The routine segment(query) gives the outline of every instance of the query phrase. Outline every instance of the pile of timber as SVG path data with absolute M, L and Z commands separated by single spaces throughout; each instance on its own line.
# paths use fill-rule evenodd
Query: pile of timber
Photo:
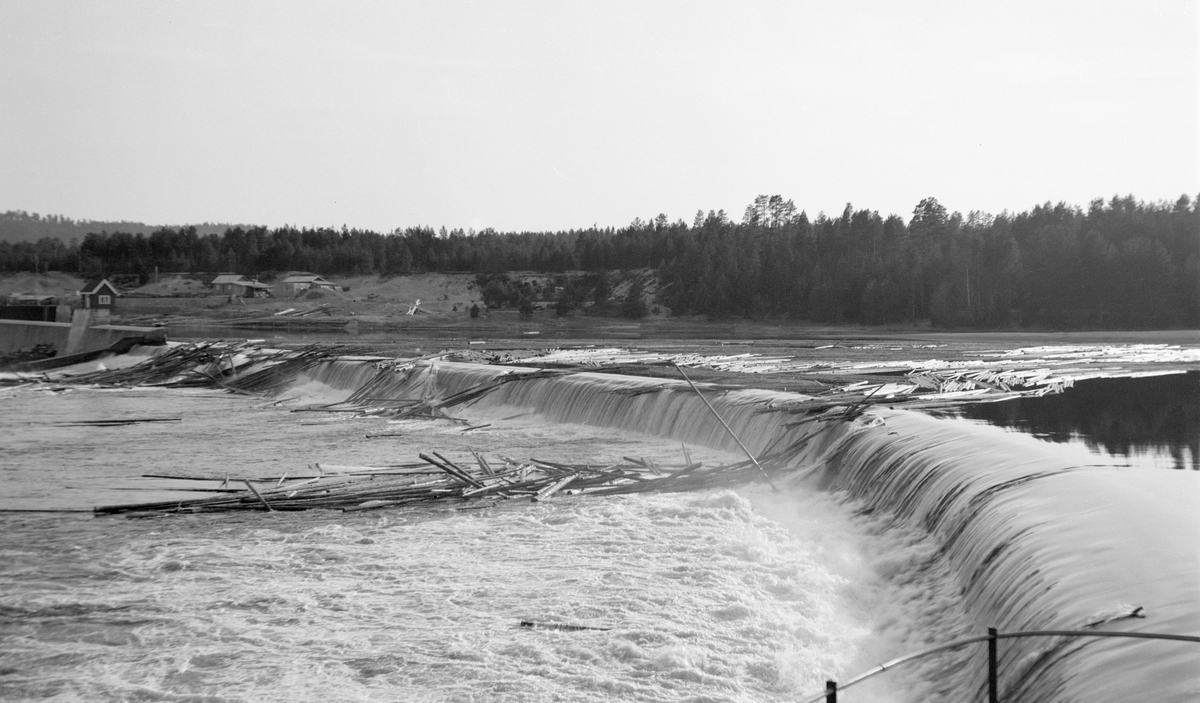
M 536 459 L 518 461 L 510 458 L 488 459 L 472 449 L 474 464 L 457 463 L 437 452 L 419 454 L 426 467 L 361 467 L 353 472 L 279 479 L 273 486 L 256 487 L 253 481 L 242 479 L 247 490 L 198 499 L 95 507 L 96 515 L 125 514 L 130 517 L 237 511 L 300 511 L 316 509 L 358 511 L 438 503 L 464 504 L 486 500 L 488 504 L 505 500 L 545 501 L 559 495 L 599 496 L 649 492 L 674 492 L 733 486 L 769 477 L 787 470 L 804 442 L 794 442 L 778 451 L 768 451 L 758 459 L 708 467 L 692 460 L 685 447 L 683 465 L 657 466 L 645 460 L 625 456 L 621 462 L 605 465 L 575 464 Z M 198 477 L 177 477 L 194 481 Z M 222 489 L 230 483 L 226 477 Z
M 1131 345 L 1121 348 L 1076 348 L 1054 355 L 1047 348 L 978 353 L 983 359 L 957 361 L 822 363 L 823 382 L 837 385 L 820 394 L 797 394 L 763 403 L 756 411 L 811 415 L 841 408 L 883 404 L 921 410 L 947 409 L 965 404 L 1058 393 L 1084 378 L 1129 375 L 1127 368 L 1091 366 L 1097 360 L 1131 359 L 1160 361 L 1200 359 L 1200 351 L 1165 345 Z M 407 373 L 421 363 L 438 357 L 458 358 L 468 352 L 474 361 L 487 360 L 474 351 L 445 353 L 409 360 L 375 360 L 377 375 L 342 403 L 297 409 L 312 412 L 336 412 L 396 419 L 442 419 L 466 424 L 466 420 L 450 417 L 448 409 L 471 402 L 505 384 L 617 365 L 635 370 L 638 365 L 697 367 L 752 373 L 773 373 L 782 367 L 799 368 L 799 361 L 745 354 L 707 357 L 611 349 L 555 350 L 506 361 L 527 367 L 501 374 L 451 396 L 417 399 L 400 397 Z M 304 371 L 334 358 L 370 352 L 336 345 L 314 345 L 294 350 L 259 349 L 243 343 L 210 342 L 178 345 L 132 366 L 53 378 L 63 383 L 121 386 L 217 387 L 250 395 L 276 394 Z M 608 393 L 630 396 L 657 393 L 690 392 L 678 383 L 608 389 Z M 690 389 L 703 396 L 737 389 L 743 386 L 708 384 Z M 869 373 L 870 380 L 846 382 Z
M 316 344 L 294 350 L 260 349 L 241 343 L 207 342 L 178 345 L 132 366 L 62 377 L 63 383 L 117 386 L 216 387 L 248 395 L 269 395 L 277 393 L 301 373 L 336 357 L 369 353 L 364 349 Z M 928 368 L 901 381 L 850 383 L 817 396 L 799 395 L 796 400 L 765 405 L 758 412 L 821 413 L 833 409 L 880 403 L 914 408 L 931 409 L 976 402 L 1058 392 L 1071 385 L 1071 379 L 1052 375 L 1044 369 L 1004 370 L 949 368 Z M 422 363 L 448 355 L 443 353 L 405 361 L 377 362 L 377 375 L 341 403 L 296 409 L 308 412 L 333 412 L 394 419 L 440 419 L 466 424 L 466 420 L 450 417 L 448 410 L 475 400 L 508 383 L 534 380 L 571 373 L 564 365 L 571 355 L 559 354 L 551 368 L 509 371 L 448 397 L 414 399 L 396 397 L 394 386 L 400 377 Z M 695 355 L 613 354 L 612 359 L 667 365 L 717 367 L 748 355 L 702 358 Z M 610 389 L 608 393 L 631 396 L 677 392 L 723 393 L 741 386 L 710 384 L 689 389 L 674 382 L 653 385 Z M 617 350 L 582 350 L 608 354 Z
M 293 380 L 300 373 L 338 356 L 362 353 L 362 349 L 316 344 L 294 350 L 262 349 L 244 343 L 202 342 L 174 345 L 133 365 L 78 374 L 63 374 L 53 380 L 62 384 L 95 385 L 114 387 L 151 386 L 174 387 L 217 387 L 246 394 L 263 395 L 272 393 Z
M 465 424 L 465 420 L 449 416 L 445 410 L 471 402 L 508 383 L 534 380 L 563 375 L 562 371 L 550 370 L 528 371 L 514 371 L 496 376 L 484 382 L 449 396 L 418 399 L 393 398 L 388 395 L 389 386 L 395 383 L 397 372 L 408 371 L 432 357 L 424 358 L 396 366 L 382 365 L 375 377 L 360 388 L 344 401 L 321 406 L 296 409 L 305 412 L 346 412 L 392 419 L 437 419 L 448 420 Z
M 1129 368 L 1098 365 L 1116 363 L 1125 365 L 1200 363 L 1200 350 L 1165 344 L 1136 344 L 1068 347 L 1045 347 L 979 352 L 964 360 L 883 360 L 862 362 L 817 360 L 795 357 L 762 356 L 757 354 L 711 355 L 663 353 L 617 348 L 553 349 L 518 356 L 472 350 L 456 353 L 452 358 L 481 362 L 578 371 L 609 368 L 637 374 L 636 366 L 672 366 L 745 374 L 791 374 L 837 386 L 827 393 L 768 410 L 796 412 L 818 411 L 868 398 L 871 403 L 901 404 L 912 409 L 939 409 L 970 403 L 1058 394 L 1082 379 L 1131 375 Z M 672 385 L 613 391 L 630 395 L 673 391 Z M 915 345 L 923 348 L 938 345 Z
M 229 345 L 218 342 L 201 343 L 179 345 L 149 357 L 144 361 L 122 368 L 104 369 L 82 374 L 66 375 L 56 380 L 62 383 L 110 386 L 159 385 L 168 385 L 173 387 L 210 386 L 214 383 L 209 367 L 234 351 Z
M 330 304 L 324 304 L 312 308 L 300 310 L 300 309 L 291 308 L 274 313 L 273 316 L 280 317 L 305 317 L 319 314 L 332 315 L 331 307 L 334 307 Z
M 343 347 L 332 347 L 328 345 L 315 344 L 297 350 L 287 351 L 277 350 L 268 358 L 259 357 L 255 360 L 262 368 L 226 381 L 213 377 L 221 386 L 231 390 L 258 395 L 271 395 L 294 380 L 298 375 L 336 357 L 365 353 L 366 350 Z

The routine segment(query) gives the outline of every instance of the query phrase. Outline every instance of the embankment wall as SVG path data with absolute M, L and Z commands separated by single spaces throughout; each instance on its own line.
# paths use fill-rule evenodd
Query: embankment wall
M 60 354 L 67 353 L 66 348 L 72 327 L 71 323 L 46 322 L 11 320 L 0 320 L 0 353 L 27 350 L 40 344 L 49 344 Z M 95 325 L 87 328 L 80 341 L 79 348 L 71 349 L 69 353 L 79 353 L 104 349 L 124 338 L 137 337 L 165 338 L 165 331 L 161 328 L 114 325 Z

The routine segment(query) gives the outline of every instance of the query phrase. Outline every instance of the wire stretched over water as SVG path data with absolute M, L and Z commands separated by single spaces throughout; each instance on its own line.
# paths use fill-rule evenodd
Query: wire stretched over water
M 1158 633 L 1124 632 L 1103 632 L 1083 630 L 1046 630 L 1044 631 L 1027 631 L 1007 633 L 996 633 L 995 639 L 1012 639 L 1030 637 L 1045 637 L 1060 636 L 1067 637 L 1130 638 L 1167 640 L 1200 643 L 1200 636 L 1182 635 Z M 885 672 L 904 664 L 941 652 L 960 648 L 968 645 L 992 640 L 992 635 L 981 635 L 952 642 L 899 657 L 879 665 L 843 683 L 838 684 L 838 690 L 843 690 L 874 676 Z M 800 703 L 818 703 L 826 698 L 828 690 L 803 699 Z

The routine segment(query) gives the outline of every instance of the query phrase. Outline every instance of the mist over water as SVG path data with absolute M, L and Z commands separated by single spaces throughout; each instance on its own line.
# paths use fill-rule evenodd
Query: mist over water
M 97 518 L 84 514 L 0 513 L 0 698 L 7 700 L 507 700 L 788 701 L 910 644 L 925 604 L 888 595 L 893 587 L 876 569 L 892 570 L 898 554 L 925 549 L 911 537 L 874 535 L 831 495 L 796 490 L 778 494 L 754 485 L 735 492 L 561 498 L 544 504 L 511 503 L 460 511 L 441 506 L 385 512 L 198 515 L 149 520 Z M 167 482 L 139 477 L 142 473 L 265 475 L 302 471 L 313 461 L 376 465 L 407 460 L 430 447 L 453 451 L 463 435 L 445 423 L 346 421 L 207 391 L 83 389 L 15 394 L 0 407 L 2 423 L 13 429 L 0 508 L 86 509 L 95 504 L 164 499 Z M 503 422 L 508 439 L 493 437 L 508 453 L 560 458 L 645 456 L 661 463 L 680 460 L 678 442 L 527 416 Z M 362 367 L 344 364 L 327 368 L 326 380 L 302 379 L 287 392 L 325 401 L 344 395 Z M 180 416 L 182 422 L 68 430 L 54 423 L 95 418 L 101 411 L 110 417 Z M 577 632 L 518 628 L 521 619 L 612 628 Z M 385 442 L 363 442 L 363 432 L 385 426 L 412 436 Z M 924 691 L 928 687 L 915 670 L 889 683 L 892 690 Z M 693 455 L 711 463 L 731 456 L 692 445 Z
M 126 698 L 205 700 L 610 700 L 612 696 L 642 700 L 780 700 L 817 683 L 811 672 L 836 670 L 851 657 L 867 626 L 846 613 L 843 579 L 814 563 L 809 550 L 730 491 L 682 496 L 639 496 L 465 512 L 407 511 L 385 514 L 200 517 L 156 522 L 96 521 L 72 525 L 72 545 L 62 544 L 61 527 L 41 518 L 17 524 L 28 537 L 23 545 L 7 545 L 3 619 L 8 662 L 2 693 L 9 699 L 61 696 L 95 700 Z M 519 619 L 594 625 L 610 631 L 564 632 L 518 628 Z M 47 550 L 55 556 L 52 573 L 45 572 Z
M 548 503 L 472 504 L 374 512 L 195 515 L 141 521 L 66 514 L 0 514 L 0 698 L 16 700 L 500 700 L 791 701 L 901 654 L 983 632 L 983 628 L 1072 629 L 1143 606 L 1147 618 L 1115 620 L 1103 627 L 1192 634 L 1200 630 L 1200 558 L 1188 536 L 1199 535 L 1197 473 L 1099 467 L 1085 448 L 1044 442 L 956 419 L 878 410 L 854 425 L 817 435 L 778 494 L 762 485 L 682 494 L 558 498 Z M 468 441 L 511 455 L 593 462 L 631 455 L 677 463 L 682 439 L 707 463 L 730 461 L 728 441 L 693 394 L 669 392 L 632 395 L 611 392 L 663 382 L 604 375 L 578 375 L 508 384 L 461 412 L 493 424 L 472 439 L 445 423 L 354 421 L 207 391 L 31 391 L 6 397 L 0 415 L 15 460 L 0 467 L 7 490 L 0 507 L 86 508 L 93 504 L 161 499 L 163 483 L 137 477 L 149 467 L 195 473 L 264 476 L 306 470 L 311 462 L 376 465 L 412 460 L 419 450 L 464 451 Z M 1002 652 L 1003 691 L 1021 701 L 1117 700 L 1151 690 L 1155 700 L 1189 700 L 1197 694 L 1193 646 L 1184 643 L 1013 641 Z M 461 391 L 505 369 L 440 363 L 389 379 L 363 364 L 335 362 L 295 382 L 286 395 L 330 403 L 372 379 L 387 398 Z M 982 695 L 981 644 L 898 669 L 841 694 L 849 701 L 972 700 Z M 779 416 L 753 412 L 776 393 L 738 390 L 712 400 L 756 450 L 784 432 Z M 93 418 L 101 411 L 113 416 L 177 416 L 181 423 L 72 429 L 67 443 L 57 422 Z M 612 628 L 571 632 L 517 627 L 521 619 Z M 381 428 L 404 436 L 385 442 L 363 442 L 363 433 Z

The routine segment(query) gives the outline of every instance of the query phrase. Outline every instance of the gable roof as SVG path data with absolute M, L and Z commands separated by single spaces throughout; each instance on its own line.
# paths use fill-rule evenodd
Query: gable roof
M 19 304 L 47 304 L 47 301 L 56 301 L 56 296 L 49 294 L 31 294 L 9 293 L 7 297 L 10 304 L 14 303 Z
M 96 294 L 102 286 L 107 286 L 111 291 L 117 295 L 121 295 L 120 291 L 105 278 L 88 280 L 78 292 L 81 294 Z
M 213 278 L 212 285 L 218 285 L 232 283 L 237 283 L 245 281 L 245 276 L 238 274 L 221 274 Z
M 309 275 L 295 275 L 289 276 L 283 279 L 282 283 L 330 283 L 321 277 L 322 276 L 307 274 Z

